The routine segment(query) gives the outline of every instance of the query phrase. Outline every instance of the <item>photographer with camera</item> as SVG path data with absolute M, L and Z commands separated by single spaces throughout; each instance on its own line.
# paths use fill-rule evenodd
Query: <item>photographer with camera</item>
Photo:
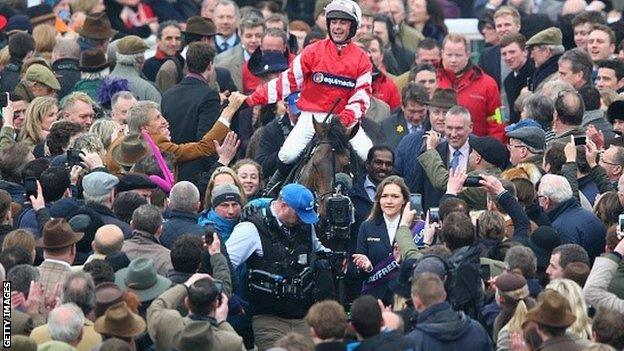
M 251 309 L 254 314 L 252 324 L 256 343 L 261 351 L 272 346 L 276 340 L 292 331 L 307 335 L 310 329 L 303 320 L 308 309 L 321 295 L 325 297 L 333 292 L 332 276 L 328 266 L 323 264 L 324 258 L 318 256 L 331 256 L 331 253 L 319 255 L 322 251 L 329 251 L 319 242 L 313 225 L 319 220 L 314 208 L 315 199 L 313 193 L 302 185 L 293 183 L 283 187 L 277 199 L 271 202 L 269 206 L 252 212 L 247 219 L 236 226 L 226 244 L 231 262 L 235 268 L 246 262 L 249 270 L 248 286 Z
M 195 321 L 205 321 L 209 326 L 211 337 L 211 348 L 217 350 L 244 350 L 243 340 L 226 320 L 228 313 L 228 296 L 231 292 L 232 285 L 227 260 L 220 250 L 220 241 L 218 235 L 214 232 L 212 243 L 206 246 L 214 272 L 213 276 L 201 273 L 193 274 L 185 283 L 174 286 L 155 299 L 147 311 L 148 332 L 158 350 L 169 350 L 174 348 L 174 338 Z M 184 318 L 177 309 L 183 303 L 190 313 Z
M 467 141 L 469 148 L 467 159 L 467 169 L 460 164 L 453 168 L 453 160 L 448 170 L 445 165 L 442 158 L 436 149 L 438 144 L 439 136 L 435 131 L 428 135 L 426 142 L 427 146 L 427 150 L 418 157 L 418 159 L 431 183 L 438 191 L 449 191 L 446 187 L 449 177 L 449 172 L 463 169 L 467 174 L 467 178 L 464 184 L 465 189 L 453 194 L 466 201 L 470 208 L 476 210 L 483 210 L 487 208 L 486 203 L 486 193 L 481 187 L 479 174 L 485 174 L 497 176 L 506 168 L 509 162 L 509 153 L 506 147 L 500 142 L 494 138 L 488 136 L 482 137 L 471 136 Z

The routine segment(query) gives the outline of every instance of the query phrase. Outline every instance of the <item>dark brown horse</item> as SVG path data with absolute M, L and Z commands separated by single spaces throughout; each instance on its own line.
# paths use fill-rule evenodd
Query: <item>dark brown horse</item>
M 357 158 L 353 157 L 354 154 L 349 143 L 345 127 L 340 122 L 337 118 L 328 123 L 321 123 L 314 121 L 314 129 L 316 133 L 316 138 L 305 152 L 301 167 L 298 173 L 294 178 L 295 181 L 306 186 L 309 189 L 314 192 L 318 205 L 318 212 L 321 220 L 317 226 L 317 234 L 321 239 L 326 229 L 325 227 L 327 215 L 326 206 L 326 200 L 333 192 L 333 185 L 334 175 L 338 173 L 349 173 L 354 172 L 357 165 Z

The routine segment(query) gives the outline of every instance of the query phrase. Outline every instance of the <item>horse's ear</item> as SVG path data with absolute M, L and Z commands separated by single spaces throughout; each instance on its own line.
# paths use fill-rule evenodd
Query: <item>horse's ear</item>
M 313 124 L 313 125 L 316 135 L 319 136 L 319 137 L 324 135 L 325 133 L 325 129 L 323 125 L 323 123 L 319 122 L 318 123 L 314 117 L 312 118 Z

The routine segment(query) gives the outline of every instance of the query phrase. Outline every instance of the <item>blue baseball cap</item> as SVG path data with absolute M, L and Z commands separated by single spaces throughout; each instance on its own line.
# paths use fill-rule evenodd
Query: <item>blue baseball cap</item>
M 302 222 L 308 224 L 315 224 L 318 220 L 318 215 L 314 209 L 314 196 L 311 191 L 301 184 L 292 183 L 283 187 L 280 193 L 280 196 L 289 207 L 293 208 Z
M 297 105 L 296 105 L 298 101 L 300 96 L 300 92 L 297 91 L 292 93 L 285 98 L 285 102 L 286 102 L 291 112 L 295 114 L 299 114 L 301 112 Z
M 505 128 L 505 132 L 508 133 L 521 128 L 528 127 L 533 127 L 542 128 L 541 124 L 533 119 L 529 118 L 521 120 L 518 122 L 510 125 L 506 127 Z

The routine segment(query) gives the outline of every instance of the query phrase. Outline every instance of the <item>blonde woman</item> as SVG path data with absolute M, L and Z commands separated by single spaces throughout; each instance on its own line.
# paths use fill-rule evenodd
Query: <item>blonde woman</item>
M 33 38 L 35 42 L 35 49 L 38 55 L 43 58 L 47 60 L 48 62 L 52 62 L 52 52 L 56 43 L 56 31 L 55 27 L 49 24 L 41 24 L 34 27 L 32 34 Z
M 45 96 L 47 97 L 37 97 L 30 103 L 26 111 L 24 123 L 19 135 L 18 140 L 28 146 L 31 151 L 33 150 L 36 145 L 42 142 L 47 138 L 53 123 L 57 121 L 58 107 L 55 98 Z
M 246 196 L 248 200 L 260 197 L 263 186 L 262 173 L 262 166 L 254 160 L 247 158 L 236 161 L 232 169 L 236 172 L 244 190 Z
M 576 283 L 569 279 L 555 279 L 546 286 L 546 289 L 551 289 L 557 291 L 569 301 L 573 314 L 577 317 L 574 323 L 568 328 L 567 333 L 573 334 L 581 339 L 587 340 L 591 339 L 592 333 L 592 322 L 587 313 L 587 306 L 583 296 L 581 287 Z
M 494 323 L 493 330 L 493 339 L 496 340 L 496 350 L 501 351 L 510 350 L 510 336 L 515 333 L 522 333 L 522 326 L 525 321 L 528 310 L 534 306 L 535 302 L 529 295 L 529 291 L 526 280 L 521 274 L 509 272 L 504 272 L 495 278 L 496 294 L 495 292 L 496 303 L 500 306 L 501 310 Z
M 105 149 L 107 151 L 112 141 L 116 139 L 119 134 L 123 131 L 124 127 L 125 126 L 121 126 L 116 122 L 111 119 L 103 118 L 95 121 L 91 126 L 89 132 L 98 135 Z

